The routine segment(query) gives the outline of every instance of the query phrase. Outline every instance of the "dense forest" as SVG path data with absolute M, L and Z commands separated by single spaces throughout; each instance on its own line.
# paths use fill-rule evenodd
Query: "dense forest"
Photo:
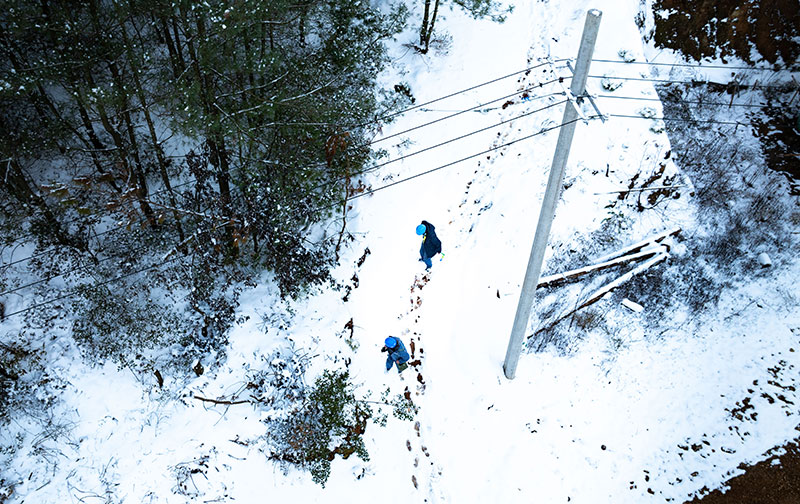
M 330 272 L 352 237 L 346 231 L 351 197 L 369 190 L 362 178 L 385 153 L 370 146 L 379 130 L 414 99 L 402 83 L 384 90 L 376 80 L 389 61 L 385 44 L 409 26 L 426 38 L 407 45 L 418 53 L 427 53 L 440 5 L 461 8 L 476 17 L 501 15 L 490 0 L 421 0 L 415 3 L 356 0 L 238 0 L 234 2 L 195 2 L 184 0 L 0 1 L 0 189 L 0 227 L 3 258 L 0 268 L 0 320 L 7 328 L 0 336 L 0 425 L 18 415 L 41 415 L 43 427 L 63 385 L 47 357 L 63 344 L 55 334 L 71 334 L 89 366 L 111 362 L 164 384 L 165 377 L 185 378 L 224 361 L 228 330 L 235 321 L 240 291 L 263 282 L 273 285 L 282 298 L 299 299 L 326 284 L 339 289 Z M 302 406 L 276 430 L 274 461 L 310 468 L 317 482 L 325 482 L 334 454 L 367 456 L 359 436 L 336 448 L 331 437 L 359 435 L 372 410 L 355 400 L 346 374 L 326 374 L 306 391 L 300 357 L 290 374 L 277 356 L 265 372 L 249 377 L 249 385 L 279 394 L 269 401 Z M 317 431 L 300 447 L 292 440 L 295 423 Z M 14 491 L 0 476 L 0 502 Z M 426 9 L 423 22 L 410 16 L 408 6 Z M 4 444 L 0 449 L 12 454 L 18 449 Z M 315 405 L 322 399 L 331 404 L 322 410 Z M 287 385 L 284 374 L 297 381 Z
M 7 260 L 0 271 L 0 299 L 6 315 L 24 318 L 24 326 L 45 329 L 66 311 L 80 315 L 71 323 L 73 336 L 93 359 L 110 358 L 123 365 L 148 366 L 168 348 L 171 362 L 183 366 L 202 353 L 222 348 L 225 332 L 233 321 L 239 290 L 270 271 L 283 297 L 300 297 L 316 285 L 332 282 L 330 272 L 346 239 L 347 198 L 366 189 L 360 177 L 382 153 L 369 147 L 380 126 L 413 98 L 402 86 L 383 91 L 375 80 L 387 62 L 385 43 L 412 22 L 421 24 L 419 53 L 427 51 L 440 5 L 462 8 L 475 17 L 503 15 L 490 0 L 423 0 L 425 18 L 410 22 L 406 3 L 341 0 L 202 2 L 151 0 L 34 1 L 4 0 L 0 34 L 0 160 L 2 165 L 0 219 Z M 24 303 L 9 303 L 10 296 L 22 297 Z
M 396 105 L 395 98 L 375 91 L 375 78 L 387 60 L 383 42 L 401 29 L 406 10 L 397 8 L 382 13 L 363 0 L 252 1 L 203 3 L 184 1 L 55 2 L 4 2 L 1 42 L 0 119 L 4 133 L 0 142 L 3 246 L 36 243 L 13 257 L 31 257 L 4 268 L 0 289 L 8 295 L 20 291 L 27 301 L 25 320 L 52 320 L 53 298 L 64 294 L 68 310 L 80 314 L 73 326 L 74 337 L 95 357 L 112 357 L 124 364 L 147 360 L 144 349 L 176 346 L 174 354 L 192 355 L 219 346 L 234 314 L 237 288 L 265 270 L 272 271 L 283 296 L 297 296 L 310 286 L 327 281 L 344 230 L 316 225 L 344 213 L 358 176 L 373 155 L 368 145 L 387 109 Z M 15 267 L 42 279 L 29 285 L 31 278 L 14 274 Z

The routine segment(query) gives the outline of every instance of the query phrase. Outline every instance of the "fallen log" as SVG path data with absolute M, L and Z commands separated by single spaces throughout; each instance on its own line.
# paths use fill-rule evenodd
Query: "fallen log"
M 600 192 L 594 193 L 594 195 L 615 194 L 621 193 L 636 192 L 643 192 L 655 190 L 662 190 L 680 188 L 688 187 L 686 184 L 682 184 L 680 185 L 654 186 L 648 187 L 634 188 L 622 190 L 617 190 L 604 192 Z
M 617 251 L 600 257 L 595 259 L 595 263 L 601 263 L 620 256 L 634 252 L 652 243 L 659 242 L 669 236 L 676 235 L 681 232 L 681 227 L 676 227 L 665 231 L 646 239 L 623 248 Z
M 192 396 L 196 399 L 206 402 L 210 402 L 216 404 L 227 405 L 231 405 L 247 403 L 251 403 L 253 401 L 245 400 L 231 401 L 225 400 L 221 400 L 206 398 L 199 396 Z
M 526 337 L 529 338 L 546 330 L 550 329 L 563 320 L 579 310 L 594 303 L 608 293 L 636 275 L 644 271 L 667 258 L 670 254 L 662 252 L 616 279 L 602 287 L 590 295 L 582 302 L 574 308 L 558 317 L 548 325 L 537 330 L 532 334 Z
M 562 273 L 541 277 L 538 284 L 538 287 L 550 285 L 564 280 L 577 278 L 586 274 L 619 265 L 631 261 L 648 257 L 660 253 L 667 253 L 667 248 L 663 245 L 659 245 L 654 247 L 648 247 L 638 252 L 607 261 L 577 269 L 567 271 Z

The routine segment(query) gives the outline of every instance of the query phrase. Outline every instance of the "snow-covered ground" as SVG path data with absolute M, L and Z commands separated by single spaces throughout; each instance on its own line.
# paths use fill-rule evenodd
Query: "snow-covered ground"
M 111 366 L 86 368 L 71 345 L 51 354 L 64 382 L 63 401 L 51 420 L 62 429 L 24 439 L 4 477 L 17 482 L 9 502 L 244 502 L 650 502 L 682 502 L 704 487 L 716 488 L 743 463 L 797 435 L 800 317 L 797 261 L 775 265 L 790 273 L 780 278 L 761 276 L 727 290 L 717 306 L 699 319 L 677 313 L 653 335 L 643 328 L 641 316 L 604 300 L 598 305 L 618 331 L 616 341 L 592 331 L 567 354 L 551 351 L 522 354 L 515 380 L 504 378 L 502 365 L 558 129 L 355 200 L 347 225 L 354 237 L 335 276 L 353 289 L 346 302 L 341 291 L 327 290 L 290 306 L 280 302 L 268 279 L 242 296 L 241 314 L 250 318 L 232 329 L 226 363 L 191 381 L 178 383 L 167 376 L 161 392 L 153 379 Z M 604 10 L 594 58 L 619 60 L 623 48 L 642 62 L 646 50 L 635 22 L 640 2 L 579 2 L 520 2 L 504 24 L 472 19 L 460 11 L 444 10 L 438 22 L 453 38 L 448 53 L 421 56 L 398 44 L 413 41 L 413 30 L 399 38 L 392 68 L 383 76 L 386 87 L 405 81 L 419 104 L 553 58 L 556 62 L 412 111 L 383 129 L 385 136 L 570 73 L 557 59 L 575 57 L 588 7 Z M 390 417 L 385 428 L 371 423 L 364 434 L 371 460 L 337 458 L 325 488 L 313 483 L 309 474 L 292 469 L 286 473 L 264 455 L 262 412 L 248 404 L 214 405 L 191 397 L 230 397 L 245 385 L 249 371 L 267 368 L 274 350 L 287 347 L 287 339 L 312 357 L 308 376 L 347 365 L 361 395 L 409 390 L 419 410 L 414 423 Z M 610 215 L 605 207 L 637 172 L 649 177 L 670 149 L 669 138 L 646 120 L 613 119 L 578 124 L 551 238 L 554 250 L 567 254 Z M 367 179 L 373 189 L 561 123 L 563 104 L 389 165 Z M 389 151 L 390 159 L 564 100 L 556 82 L 484 108 L 377 144 Z M 632 214 L 622 242 L 634 242 L 675 225 L 691 231 L 696 219 L 689 189 L 657 210 Z M 401 374 L 384 372 L 382 342 L 390 334 L 414 343 L 422 364 Z M 413 230 L 422 218 L 434 223 L 446 253 L 427 276 L 417 258 L 419 242 Z M 651 82 L 625 82 L 625 94 L 657 97 Z M 2 436 L 9 440 L 33 427 L 15 422 Z M 637 108 L 603 101 L 604 112 L 629 113 Z M 614 66 L 615 74 L 635 76 L 646 69 Z M 350 345 L 341 333 L 352 318 L 354 331 Z M 669 161 L 664 176 L 680 175 L 680 167 Z M 589 91 L 603 94 L 599 79 L 589 79 Z

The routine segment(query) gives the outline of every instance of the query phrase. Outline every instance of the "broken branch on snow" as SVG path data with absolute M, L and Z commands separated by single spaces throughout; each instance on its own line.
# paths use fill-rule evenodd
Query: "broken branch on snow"
M 192 396 L 196 399 L 206 402 L 210 402 L 215 404 L 230 405 L 240 404 L 247 403 L 253 403 L 249 400 L 240 400 L 234 401 L 222 400 L 206 398 L 199 396 Z

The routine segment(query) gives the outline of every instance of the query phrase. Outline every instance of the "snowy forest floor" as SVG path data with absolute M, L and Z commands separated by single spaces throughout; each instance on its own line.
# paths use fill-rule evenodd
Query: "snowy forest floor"
M 717 222 L 719 234 L 716 239 L 723 244 L 713 253 L 723 255 L 717 263 L 735 263 L 738 259 L 725 253 L 742 247 L 754 251 L 766 245 L 790 262 L 798 246 L 797 227 L 799 221 L 797 208 L 798 158 L 786 154 L 800 151 L 800 136 L 793 128 L 791 94 L 775 94 L 766 89 L 760 93 L 746 93 L 743 103 L 765 103 L 779 105 L 775 108 L 763 108 L 766 119 L 758 118 L 758 114 L 745 114 L 741 119 L 756 119 L 753 129 L 716 125 L 710 126 L 706 132 L 700 134 L 693 128 L 667 128 L 671 143 L 682 167 L 696 185 L 698 213 L 708 216 L 727 214 L 726 223 Z M 740 464 L 737 472 L 745 472 L 727 481 L 718 489 L 711 492 L 705 486 L 691 502 L 719 504 L 795 502 L 800 500 L 800 459 L 796 440 L 770 449 L 756 459 L 764 459 L 754 465 Z M 690 119 L 682 108 L 673 101 L 676 89 L 670 85 L 657 88 L 665 106 L 665 115 L 680 120 Z M 734 95 L 720 86 L 714 90 L 690 91 L 694 99 L 708 98 L 710 102 L 733 103 Z M 791 406 L 794 402 L 779 393 L 783 389 L 793 392 L 800 384 L 796 372 L 787 376 L 789 382 L 768 382 L 777 386 L 775 398 Z M 722 112 L 703 116 L 708 119 L 724 121 L 736 116 L 721 106 Z M 733 416 L 739 418 L 750 408 L 748 398 L 730 410 Z M 797 274 L 790 268 L 779 267 L 779 271 L 770 273 L 773 278 L 792 277 Z M 786 299 L 787 307 L 797 303 L 797 299 L 790 294 Z M 789 174 L 786 181 L 775 175 L 781 172 Z M 764 390 L 760 396 L 772 400 L 769 392 Z M 763 227 L 770 229 L 771 237 L 764 236 Z M 786 361 L 781 361 L 772 371 L 777 371 Z M 714 166 L 722 170 L 714 175 Z M 726 140 L 717 143 L 713 137 Z M 761 157 L 756 146 L 765 154 Z M 753 264 L 751 272 L 759 269 Z
M 778 286 L 781 278 L 793 278 L 796 274 L 791 262 L 798 245 L 797 232 L 798 218 L 797 197 L 796 160 L 782 154 L 800 151 L 800 136 L 791 127 L 789 100 L 792 94 L 777 96 L 765 91 L 744 96 L 747 103 L 781 103 L 779 115 L 766 108 L 768 120 L 751 129 L 728 125 L 712 125 L 702 132 L 692 128 L 668 128 L 671 144 L 683 170 L 695 183 L 697 213 L 705 217 L 706 229 L 717 229 L 706 234 L 718 245 L 705 249 L 702 259 L 729 273 L 727 285 L 719 286 L 721 294 L 735 288 L 737 284 L 746 283 L 748 274 L 761 275 L 751 253 L 767 247 L 780 259 L 781 266 L 767 275 Z M 754 458 L 762 461 L 753 465 L 741 464 L 734 473 L 744 473 L 727 481 L 717 490 L 701 489 L 691 503 L 736 504 L 744 502 L 757 504 L 797 502 L 800 497 L 800 455 L 796 440 L 777 446 Z M 794 392 L 800 384 L 797 371 L 784 375 L 784 380 L 768 380 L 771 390 L 762 390 L 760 396 L 770 402 L 783 402 L 788 408 L 795 404 L 796 398 L 787 398 L 781 391 Z M 685 111 L 669 102 L 675 87 L 657 88 L 665 104 L 665 116 L 686 120 Z M 730 408 L 731 416 L 738 420 L 757 419 L 749 397 Z M 692 98 L 708 98 L 710 102 L 726 102 L 731 98 L 723 89 L 709 93 L 705 90 Z M 723 113 L 703 115 L 705 119 L 724 121 L 736 117 L 722 107 Z M 790 313 L 798 298 L 787 290 L 783 300 Z M 787 362 L 780 359 L 770 371 L 776 379 Z M 752 309 L 752 300 L 739 303 L 738 313 Z M 749 250 L 750 258 L 745 261 L 734 255 Z M 787 318 L 796 337 L 800 335 L 796 323 Z M 713 282 L 704 284 L 705 294 L 714 289 Z M 759 114 L 749 113 L 739 118 L 751 120 Z M 779 175 L 780 171 L 791 175 L 785 180 Z M 758 386 L 755 380 L 748 393 Z M 717 219 L 720 214 L 726 215 L 721 221 Z M 765 155 L 759 156 L 759 148 Z

